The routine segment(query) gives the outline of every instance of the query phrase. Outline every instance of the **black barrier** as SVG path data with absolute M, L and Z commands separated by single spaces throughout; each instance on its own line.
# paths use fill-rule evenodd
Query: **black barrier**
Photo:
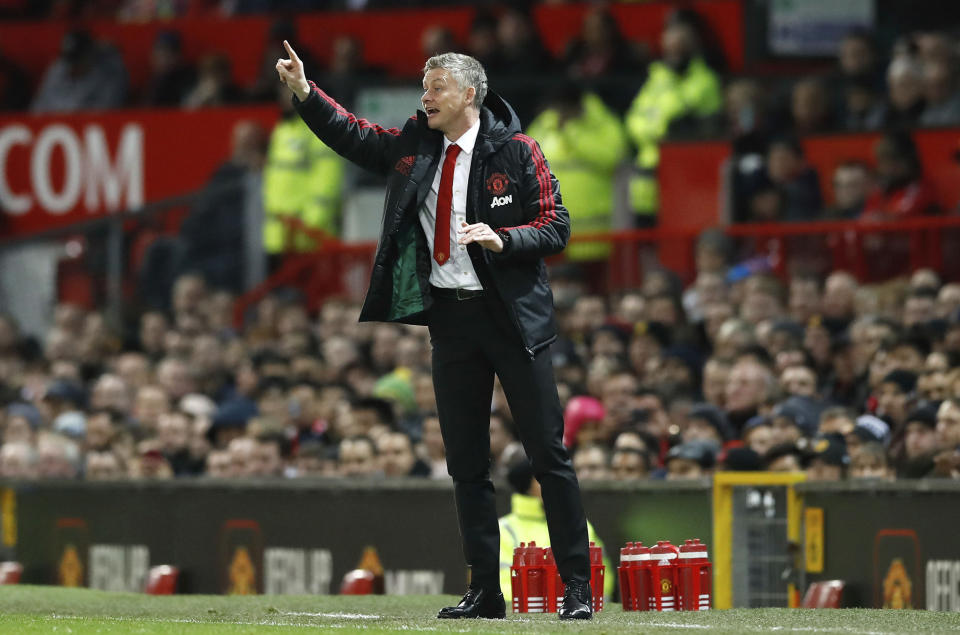
M 415 480 L 363 481 L 273 481 L 228 482 L 178 480 L 152 483 L 136 482 L 85 483 L 71 482 L 6 483 L 15 496 L 16 531 L 14 553 L 24 567 L 23 582 L 62 584 L 116 590 L 140 591 L 150 565 L 173 564 L 181 569 L 180 593 L 337 593 L 343 574 L 355 568 L 371 546 L 382 565 L 387 593 L 461 593 L 467 581 L 460 548 L 450 483 Z M 676 542 L 693 537 L 711 541 L 710 481 L 590 485 L 584 486 L 584 505 L 614 564 L 624 541 L 640 539 L 648 543 L 664 538 Z M 498 489 L 498 508 L 504 515 L 510 506 L 506 487 Z
M 960 611 L 960 482 L 925 480 L 889 482 L 808 483 L 796 486 L 804 499 L 804 557 L 808 582 L 835 579 L 843 580 L 846 584 L 842 601 L 846 606 L 926 609 Z

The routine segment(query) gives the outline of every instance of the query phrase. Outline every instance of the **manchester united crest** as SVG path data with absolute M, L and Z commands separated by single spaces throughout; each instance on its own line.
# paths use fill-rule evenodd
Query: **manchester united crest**
M 510 182 L 507 176 L 502 173 L 493 173 L 486 181 L 486 186 L 489 192 L 495 196 L 500 196 L 504 194 Z

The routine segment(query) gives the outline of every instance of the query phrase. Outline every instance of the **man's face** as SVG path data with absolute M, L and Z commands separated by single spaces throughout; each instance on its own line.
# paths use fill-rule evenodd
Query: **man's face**
M 611 462 L 613 478 L 621 481 L 642 479 L 646 477 L 647 473 L 647 468 L 645 459 L 639 452 L 628 450 L 621 450 L 614 453 Z
M 908 328 L 915 325 L 922 324 L 934 318 L 936 310 L 936 302 L 934 298 L 930 297 L 911 297 L 907 299 L 904 307 L 903 322 L 904 326 Z
M 911 460 L 916 458 L 933 452 L 937 446 L 937 434 L 935 429 L 923 423 L 915 422 L 909 422 L 906 427 L 904 444 L 907 459 Z
M 764 456 L 774 444 L 774 438 L 771 426 L 767 425 L 760 425 L 749 431 L 744 441 L 747 446 L 761 456 Z
M 253 453 L 254 466 L 253 471 L 256 476 L 269 477 L 280 476 L 283 470 L 283 462 L 279 445 L 274 442 L 258 442 Z
M 160 443 L 162 451 L 172 454 L 186 449 L 189 442 L 190 422 L 185 415 L 178 413 L 172 413 L 161 415 L 158 421 L 158 439 Z
M 727 380 L 730 370 L 730 366 L 712 359 L 704 366 L 703 377 L 703 391 L 706 401 L 722 408 L 725 403 L 725 392 Z
M 723 440 L 715 427 L 702 418 L 696 417 L 688 420 L 682 433 L 683 443 L 696 440 L 712 441 L 722 446 Z
M 794 443 L 800 439 L 802 435 L 800 428 L 794 424 L 793 420 L 784 416 L 779 416 L 774 418 L 771 426 L 774 444 Z
M 892 382 L 885 382 L 881 384 L 878 396 L 878 414 L 887 418 L 892 422 L 898 424 L 902 422 L 906 416 L 909 400 L 909 396 L 901 390 L 900 386 Z
M 784 391 L 789 395 L 796 395 L 800 396 L 813 397 L 816 392 L 816 378 L 811 369 L 805 366 L 794 366 L 784 370 L 781 376 L 781 385 Z
M 446 69 L 439 68 L 428 71 L 425 75 L 423 81 L 424 92 L 421 101 L 428 118 L 428 127 L 445 132 L 453 129 L 462 122 L 466 108 L 471 105 L 475 92 L 472 86 L 463 91 L 453 77 Z
M 606 462 L 606 458 L 602 450 L 598 448 L 586 448 L 575 453 L 573 461 L 574 467 L 578 480 L 583 481 L 607 479 L 611 476 Z
M 366 476 L 374 474 L 377 468 L 376 460 L 370 443 L 364 439 L 346 440 L 341 443 L 340 452 L 340 468 L 342 476 Z
M 808 467 L 806 473 L 808 481 L 840 481 L 843 477 L 843 471 L 840 466 L 832 465 L 827 463 L 821 459 L 814 459 Z
M 944 402 L 938 411 L 936 430 L 937 441 L 939 448 L 944 450 L 953 449 L 960 446 L 960 409 L 950 402 Z
M 409 439 L 403 433 L 392 433 L 382 436 L 379 443 L 379 455 L 381 468 L 387 476 L 408 476 L 415 462 Z
M 738 363 L 731 369 L 726 388 L 726 409 L 732 412 L 747 411 L 758 406 L 764 398 L 765 387 L 763 369 L 755 363 Z
M 633 405 L 636 381 L 633 377 L 627 374 L 618 374 L 606 382 L 603 387 L 602 401 L 609 418 L 616 423 L 623 423 L 628 419 Z
M 770 462 L 767 467 L 767 471 L 776 472 L 795 472 L 802 471 L 798 457 L 794 454 L 790 453 L 779 457 Z
M 890 472 L 886 462 L 880 457 L 868 452 L 861 452 L 857 457 L 851 459 L 850 473 L 850 477 L 854 479 L 868 479 L 889 478 Z
M 669 461 L 667 468 L 667 480 L 677 480 L 696 479 L 704 476 L 704 471 L 700 464 L 693 460 L 680 458 L 676 458 Z
M 834 174 L 834 185 L 835 203 L 838 208 L 845 209 L 855 208 L 863 203 L 867 195 L 869 187 L 868 175 L 865 168 L 861 166 L 842 166 L 837 168 Z

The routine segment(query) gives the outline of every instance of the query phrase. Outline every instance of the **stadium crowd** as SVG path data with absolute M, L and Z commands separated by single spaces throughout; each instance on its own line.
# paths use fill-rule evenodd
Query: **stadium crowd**
M 735 249 L 721 231 L 707 230 L 696 245 L 696 277 L 686 289 L 669 270 L 650 269 L 641 288 L 593 296 L 589 268 L 611 253 L 604 243 L 571 244 L 568 263 L 551 271 L 561 334 L 551 351 L 565 413 L 565 440 L 581 480 L 696 479 L 717 470 L 805 470 L 811 479 L 960 477 L 960 283 L 945 283 L 929 269 L 882 284 L 862 284 L 847 272 L 794 273 L 785 281 Z M 204 197 L 181 228 L 180 261 L 142 287 L 155 296 L 130 333 L 112 328 L 102 313 L 63 303 L 55 308 L 53 326 L 40 341 L 25 334 L 10 315 L 0 315 L 0 477 L 21 478 L 447 477 L 432 385 L 427 329 L 357 322 L 358 305 L 328 297 L 315 316 L 294 290 L 269 295 L 235 328 L 241 199 Z M 809 220 L 817 218 L 900 218 L 940 211 L 909 132 L 913 127 L 960 125 L 957 39 L 947 32 L 906 33 L 887 51 L 867 32 L 848 33 L 829 72 L 777 82 L 727 75 L 702 21 L 691 11 L 677 11 L 666 22 L 656 58 L 644 44 L 625 39 L 603 5 L 586 12 L 581 33 L 557 59 L 541 44 L 529 14 L 511 7 L 479 12 L 464 43 L 440 25 L 423 33 L 423 55 L 462 49 L 484 61 L 493 82 L 539 75 L 559 80 L 546 105 L 511 97 L 561 182 L 574 233 L 611 228 L 613 171 L 625 160 L 634 166 L 628 196 L 638 226 L 656 222 L 658 143 L 669 136 L 728 138 L 735 153 L 730 181 L 733 221 Z M 3 108 L 61 112 L 135 105 L 198 107 L 277 99 L 275 64 L 281 39 L 300 42 L 292 22 L 279 20 L 263 53 L 265 73 L 251 86 L 234 85 L 227 56 L 186 60 L 177 31 L 162 31 L 154 43 L 151 74 L 139 95 L 131 94 L 120 55 L 84 30 L 70 31 L 34 95 L 14 90 L 26 73 L 1 60 Z M 312 228 L 336 234 L 342 167 L 288 108 L 272 136 L 247 124 L 235 137 L 235 153 L 213 179 L 236 172 L 262 171 L 267 215 L 294 214 Z M 800 140 L 806 135 L 841 131 L 886 131 L 876 146 L 876 165 L 840 160 L 832 177 L 834 200 L 824 200 L 819 176 L 805 161 Z M 310 75 L 348 105 L 359 86 L 384 74 L 366 64 L 358 41 L 343 36 L 332 43 L 331 63 L 322 69 L 299 43 Z M 196 7 L 256 12 L 256 2 L 110 2 L 35 3 L 70 16 L 106 11 L 120 19 L 151 19 L 135 11 L 187 11 Z M 498 475 L 519 449 L 504 396 L 497 390 L 491 408 L 491 459 Z M 267 223 L 263 250 L 280 258 L 291 243 Z M 289 192 L 308 192 L 312 204 L 283 197 Z
M 908 280 L 862 286 L 847 272 L 833 272 L 825 280 L 799 275 L 785 283 L 763 271 L 744 276 L 730 275 L 726 237 L 713 231 L 704 234 L 697 247 L 698 278 L 684 291 L 668 271 L 649 271 L 641 288 L 607 298 L 589 294 L 578 271 L 565 265 L 552 272 L 562 334 L 551 350 L 565 413 L 565 440 L 581 479 L 697 478 L 718 470 L 805 470 L 811 479 L 960 476 L 960 283 L 942 284 L 934 272 L 920 269 Z M 241 330 L 233 329 L 233 295 L 207 287 L 199 275 L 183 275 L 175 283 L 171 313 L 149 311 L 141 315 L 138 332 L 126 337 L 109 329 L 102 315 L 65 304 L 57 306 L 54 325 L 42 343 L 21 335 L 12 317 L 0 318 L 0 381 L 3 403 L 0 473 L 3 477 L 116 479 L 356 476 L 447 478 L 430 374 L 430 346 L 425 328 L 357 322 L 358 305 L 329 298 L 316 316 L 309 315 L 295 293 L 278 293 L 261 300 Z M 497 474 L 518 450 L 506 401 L 498 390 L 491 405 L 491 457 Z

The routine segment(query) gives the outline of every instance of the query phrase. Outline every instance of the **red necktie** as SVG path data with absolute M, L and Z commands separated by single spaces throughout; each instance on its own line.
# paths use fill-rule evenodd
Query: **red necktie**
M 447 149 L 442 169 L 436 208 L 436 216 L 433 257 L 441 267 L 449 260 L 450 250 L 450 224 L 452 212 L 452 189 L 455 163 L 461 149 L 455 144 L 451 144 Z

